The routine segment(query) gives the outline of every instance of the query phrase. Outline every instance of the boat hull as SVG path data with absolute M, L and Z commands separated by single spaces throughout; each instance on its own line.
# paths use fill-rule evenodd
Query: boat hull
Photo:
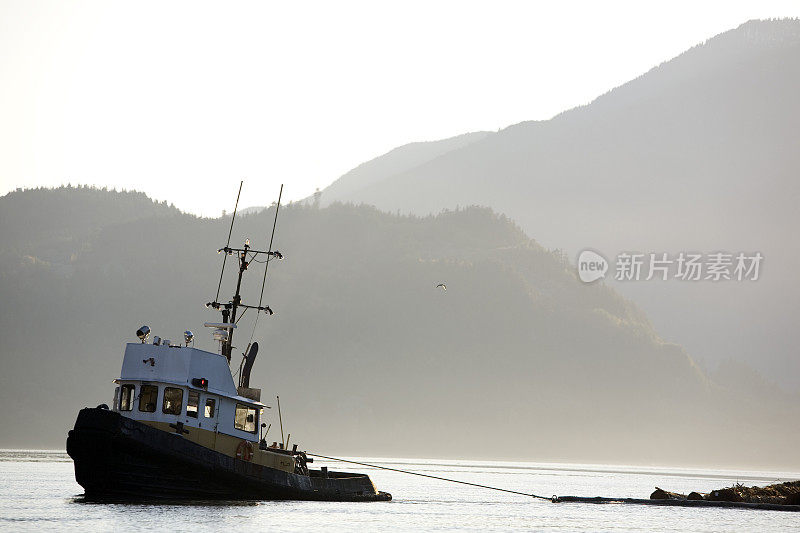
M 168 433 L 103 408 L 87 408 L 81 410 L 67 440 L 67 452 L 74 461 L 76 481 L 84 488 L 86 499 L 123 501 L 134 500 L 288 500 L 351 501 L 389 501 L 391 494 L 376 491 L 368 475 L 352 473 L 311 471 L 309 475 L 288 472 L 235 458 L 184 439 L 180 433 Z

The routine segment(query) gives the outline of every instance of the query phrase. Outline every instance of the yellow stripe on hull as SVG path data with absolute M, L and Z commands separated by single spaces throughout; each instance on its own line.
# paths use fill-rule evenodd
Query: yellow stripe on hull
M 237 449 L 243 439 L 213 431 L 189 426 L 184 426 L 183 438 L 209 449 L 216 451 L 231 457 L 237 457 Z M 247 441 L 253 446 L 253 452 L 251 462 L 255 464 L 288 472 L 294 472 L 295 466 L 294 458 L 289 455 L 266 450 L 261 450 L 256 442 Z M 175 429 L 168 422 L 145 421 L 139 422 L 168 433 L 175 433 Z

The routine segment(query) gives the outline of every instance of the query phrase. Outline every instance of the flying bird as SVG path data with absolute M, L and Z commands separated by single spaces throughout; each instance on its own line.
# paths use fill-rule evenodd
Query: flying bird
M 436 288 L 437 288 L 441 287 L 445 292 L 447 289 L 446 285 L 443 283 L 441 283 L 436 286 Z

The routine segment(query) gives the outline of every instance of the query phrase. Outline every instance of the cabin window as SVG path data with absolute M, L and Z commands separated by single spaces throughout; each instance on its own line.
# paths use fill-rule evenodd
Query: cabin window
M 125 384 L 127 385 L 122 385 L 120 390 L 119 409 L 121 411 L 131 411 L 133 408 L 133 402 L 134 398 L 135 386 L 131 384 Z
M 256 409 L 245 404 L 236 403 L 235 416 L 234 428 L 248 432 L 255 433 L 257 424 L 256 415 Z
M 186 415 L 189 417 L 196 418 L 198 417 L 199 393 L 195 391 L 190 390 L 188 394 L 188 398 Z
M 183 398 L 183 389 L 172 387 L 166 387 L 164 393 L 162 412 L 165 414 L 177 415 L 181 414 Z
M 215 399 L 211 398 L 207 398 L 205 406 L 205 418 L 213 418 L 215 415 Z
M 158 393 L 158 387 L 153 385 L 142 385 L 140 390 L 139 403 L 139 411 L 144 412 L 155 412 L 156 408 Z

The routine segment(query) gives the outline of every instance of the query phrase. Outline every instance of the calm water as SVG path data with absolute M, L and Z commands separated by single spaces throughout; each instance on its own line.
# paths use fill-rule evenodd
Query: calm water
M 378 487 L 394 494 L 393 502 L 359 503 L 279 502 L 234 502 L 199 505 L 153 505 L 89 504 L 81 502 L 82 488 L 75 483 L 71 461 L 64 452 L 0 451 L 0 529 L 6 531 L 48 530 L 101 531 L 145 530 L 200 531 L 224 530 L 253 531 L 433 531 L 460 530 L 488 531 L 773 531 L 797 531 L 800 527 L 800 517 L 797 513 L 727 509 L 668 508 L 628 505 L 556 504 L 529 498 L 362 467 L 356 469 L 368 472 Z M 705 491 L 739 482 L 752 485 L 800 478 L 800 473 L 709 471 L 580 465 L 396 459 L 372 459 L 367 462 L 538 494 L 629 497 L 648 497 L 655 485 L 678 492 Z M 317 466 L 334 464 L 315 460 Z

